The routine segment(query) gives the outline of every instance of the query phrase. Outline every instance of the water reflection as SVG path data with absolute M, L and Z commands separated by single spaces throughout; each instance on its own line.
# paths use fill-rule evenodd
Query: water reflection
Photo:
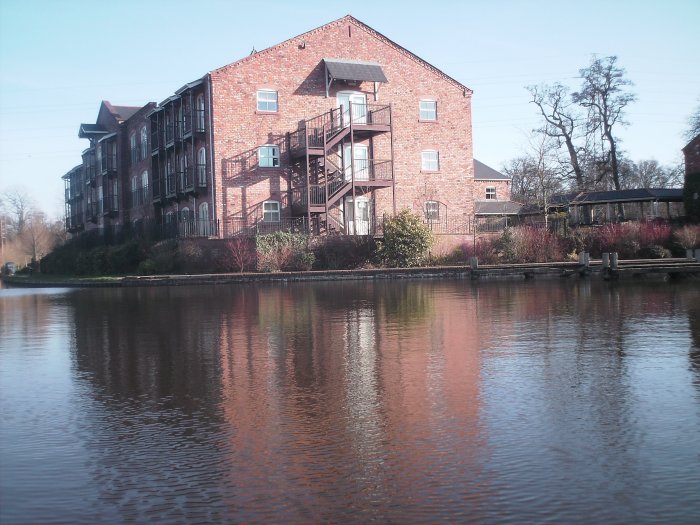
M 700 509 L 694 497 L 700 478 L 697 468 L 698 399 L 698 289 L 667 284 L 613 285 L 584 281 L 573 283 L 374 282 L 84 290 L 54 294 L 3 290 L 0 299 L 0 371 L 3 422 L 0 432 L 3 464 L 23 483 L 10 483 L 0 471 L 3 522 L 46 521 L 59 514 L 64 521 L 339 522 L 587 522 L 668 519 L 681 523 Z M 19 410 L 31 410 L 48 395 L 39 385 L 33 391 L 26 359 L 27 348 L 36 350 L 38 362 L 64 381 L 51 402 L 60 409 L 26 423 Z M 35 449 L 53 450 L 65 490 L 57 483 L 30 490 L 34 464 L 5 459 Z M 54 450 L 45 437 L 57 425 L 74 446 Z M 47 358 L 48 354 L 66 357 L 63 369 Z M 659 506 L 657 494 L 670 503 Z

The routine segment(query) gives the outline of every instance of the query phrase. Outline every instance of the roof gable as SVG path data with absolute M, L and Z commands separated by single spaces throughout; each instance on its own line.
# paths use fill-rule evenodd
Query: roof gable
M 490 181 L 503 180 L 507 181 L 511 180 L 511 177 L 505 174 L 501 173 L 494 169 L 486 165 L 475 159 L 474 160 L 474 180 Z
M 454 85 L 464 91 L 465 95 L 473 93 L 471 89 L 456 80 L 429 63 L 388 38 L 372 28 L 350 15 L 348 15 L 301 34 L 265 49 L 252 54 L 239 60 L 211 71 L 210 74 L 215 74 L 264 57 L 283 47 L 288 46 L 313 34 L 325 31 L 343 24 L 348 23 L 365 32 L 417 63 L 426 69 Z

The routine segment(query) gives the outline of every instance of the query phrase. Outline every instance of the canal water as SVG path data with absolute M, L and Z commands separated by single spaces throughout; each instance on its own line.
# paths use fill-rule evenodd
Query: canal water
M 117 289 L 0 289 L 0 523 L 524 523 L 698 523 L 700 519 L 700 283 L 611 283 L 584 281 L 493 282 L 403 281 Z

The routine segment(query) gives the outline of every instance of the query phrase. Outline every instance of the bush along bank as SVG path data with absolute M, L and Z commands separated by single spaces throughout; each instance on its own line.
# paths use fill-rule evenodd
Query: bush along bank
M 250 238 L 240 237 L 225 239 L 187 239 L 159 241 L 133 240 L 117 245 L 86 245 L 71 240 L 42 259 L 41 272 L 48 275 L 78 276 L 202 274 L 258 271 L 263 272 L 362 269 L 377 268 L 466 265 L 471 257 L 477 257 L 480 264 L 499 264 L 573 261 L 579 252 L 588 252 L 592 258 L 600 258 L 603 252 L 618 252 L 620 259 L 684 257 L 688 250 L 700 248 L 700 225 L 690 225 L 675 229 L 664 223 L 627 223 L 571 229 L 567 235 L 559 235 L 545 229 L 523 226 L 510 228 L 499 234 L 477 237 L 475 242 L 465 242 L 451 253 L 438 256 L 430 255 L 433 237 L 421 218 L 408 212 L 403 212 L 385 223 L 384 236 L 380 241 L 368 236 L 312 236 L 295 233 L 278 232 Z

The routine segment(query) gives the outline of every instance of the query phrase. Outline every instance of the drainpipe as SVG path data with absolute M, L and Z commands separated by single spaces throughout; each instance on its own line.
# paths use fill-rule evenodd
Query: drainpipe
M 207 89 L 208 108 L 209 107 L 207 127 L 208 127 L 209 143 L 208 153 L 209 163 L 211 167 L 211 199 L 212 209 L 211 214 L 212 226 L 216 219 L 217 215 L 215 195 L 215 170 L 213 150 L 213 134 L 212 93 L 213 87 L 211 79 L 211 75 L 210 72 L 207 76 L 208 91 Z M 217 236 L 221 235 L 221 231 L 217 231 Z

